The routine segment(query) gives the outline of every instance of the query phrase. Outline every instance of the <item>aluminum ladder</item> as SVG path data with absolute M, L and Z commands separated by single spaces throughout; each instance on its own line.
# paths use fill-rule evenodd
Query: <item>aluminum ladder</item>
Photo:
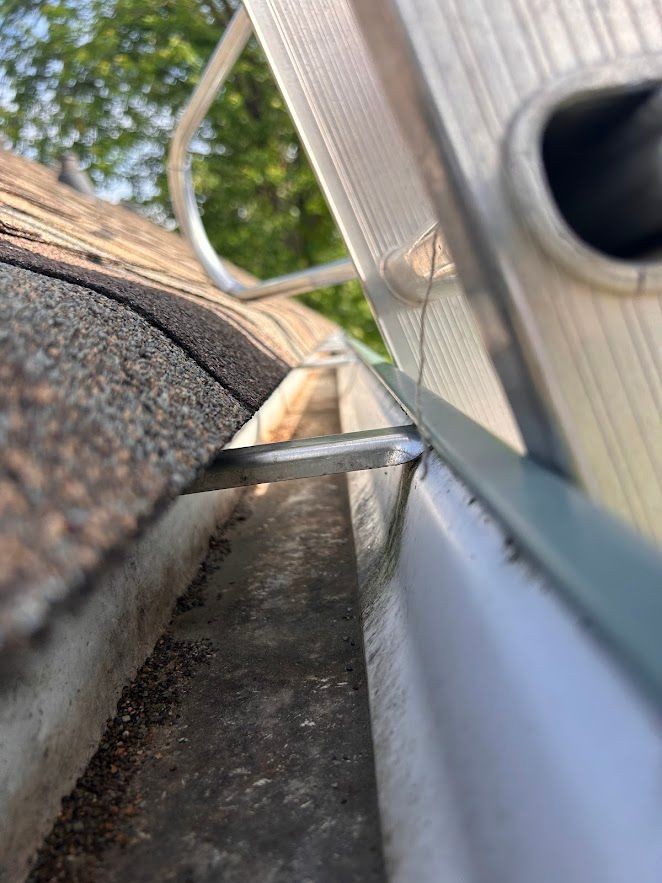
M 170 187 L 179 223 L 212 277 L 223 290 L 245 299 L 295 293 L 336 283 L 358 273 L 382 333 L 397 364 L 413 377 L 418 375 L 421 326 L 426 278 L 412 271 L 412 286 L 388 282 L 383 263 L 391 253 L 422 240 L 418 262 L 426 274 L 425 257 L 431 246 L 424 234 L 436 220 L 409 150 L 401 136 L 348 3 L 340 2 L 302 7 L 297 2 L 251 2 L 239 7 L 178 127 L 170 157 Z M 260 283 L 255 289 L 246 289 L 228 274 L 226 264 L 213 251 L 202 228 L 186 169 L 185 148 L 209 105 L 254 30 L 259 39 L 354 264 L 340 262 Z M 436 342 L 425 361 L 422 383 L 519 450 L 523 449 L 520 433 L 447 254 L 441 250 L 427 312 L 428 339 Z
M 556 470 L 579 481 L 590 496 L 635 524 L 643 533 L 662 539 L 662 265 L 660 261 L 662 172 L 658 158 L 662 143 L 662 7 L 653 0 L 560 0 L 545 4 L 441 0 L 353 0 L 353 5 L 403 133 L 415 155 L 468 296 L 530 452 Z
M 651 257 L 616 257 L 577 236 L 549 193 L 541 146 L 547 122 L 554 117 L 551 147 L 561 171 L 559 189 L 573 197 L 573 181 L 563 180 L 563 151 L 572 154 L 587 130 L 565 113 L 578 93 L 589 95 L 587 120 L 599 120 L 601 95 L 650 94 L 661 64 L 653 52 L 662 46 L 660 14 L 649 0 L 630 2 L 580 3 L 575 17 L 575 2 L 560 0 L 534 16 L 520 0 L 492 5 L 434 0 L 345 0 L 302 4 L 294 0 L 245 0 L 218 49 L 214 92 L 254 30 L 265 52 L 396 364 L 412 377 L 421 376 L 423 384 L 511 445 L 582 486 L 593 499 L 633 523 L 644 534 L 662 537 L 662 475 L 660 267 Z M 352 268 L 342 263 L 258 285 L 257 295 L 293 293 L 348 277 Z M 636 230 L 636 212 L 628 210 L 622 220 Z M 578 214 L 594 192 L 585 187 Z M 609 178 L 609 150 L 602 162 Z

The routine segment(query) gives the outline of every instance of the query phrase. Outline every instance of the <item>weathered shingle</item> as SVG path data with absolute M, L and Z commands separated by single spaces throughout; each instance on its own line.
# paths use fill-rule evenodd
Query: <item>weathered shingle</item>
M 59 602 L 94 582 L 95 573 L 126 547 L 131 538 L 192 480 L 214 454 L 257 409 L 294 364 L 328 334 L 332 326 L 299 304 L 283 301 L 252 307 L 235 303 L 211 287 L 180 239 L 126 210 L 81 195 L 57 183 L 50 171 L 2 153 L 0 157 L 0 556 L 0 648 L 42 627 Z

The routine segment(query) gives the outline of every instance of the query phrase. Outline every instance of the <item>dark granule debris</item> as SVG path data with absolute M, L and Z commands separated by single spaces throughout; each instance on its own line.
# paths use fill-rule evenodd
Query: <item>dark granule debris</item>
M 180 615 L 194 608 L 204 606 L 204 590 L 206 581 L 218 568 L 221 562 L 230 550 L 230 545 L 227 539 L 221 535 L 211 539 L 209 546 L 210 554 L 200 567 L 197 575 L 186 592 L 176 601 L 174 616 Z M 227 523 L 228 526 L 238 519 L 235 514 Z
M 158 642 L 153 653 L 140 670 L 133 682 L 124 689 L 114 718 L 110 720 L 99 747 L 71 794 L 62 801 L 61 812 L 37 857 L 28 883 L 45 883 L 49 881 L 93 881 L 96 877 L 96 866 L 104 851 L 113 845 L 124 846 L 129 840 L 122 823 L 137 815 L 141 806 L 141 795 L 132 789 L 132 780 L 149 757 L 158 762 L 162 756 L 151 749 L 154 728 L 167 726 L 173 719 L 186 684 L 214 653 L 211 642 L 204 640 L 195 642 L 175 640 L 168 630 Z
M 141 810 L 142 796 L 132 785 L 136 774 L 148 759 L 159 763 L 164 757 L 155 747 L 157 728 L 169 727 L 177 717 L 181 698 L 187 691 L 187 684 L 203 665 L 207 665 L 216 650 L 210 640 L 177 640 L 172 636 L 172 625 L 158 641 L 151 655 L 143 665 L 132 682 L 123 690 L 114 719 L 110 719 L 98 748 L 71 794 L 63 799 L 60 814 L 37 856 L 27 883 L 43 883 L 57 881 L 91 883 L 98 878 L 98 862 L 110 846 L 125 846 L 131 839 L 123 827 Z M 206 582 L 230 551 L 230 543 L 220 529 L 209 542 L 209 552 L 187 590 L 175 604 L 173 619 L 187 610 L 204 606 Z M 225 525 L 230 526 L 237 516 L 233 516 Z M 171 773 L 178 771 L 175 764 L 169 768 Z

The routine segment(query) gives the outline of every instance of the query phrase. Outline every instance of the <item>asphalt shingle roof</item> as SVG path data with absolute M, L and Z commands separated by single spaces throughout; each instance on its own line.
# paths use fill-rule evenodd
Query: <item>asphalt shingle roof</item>
M 301 305 L 283 300 L 253 307 L 233 302 L 209 284 L 183 240 L 129 211 L 77 193 L 56 181 L 54 172 L 0 151 L 0 562 L 0 646 L 10 646 L 43 626 L 60 602 L 93 583 L 95 574 L 192 479 L 265 400 L 294 364 L 330 333 L 331 325 Z

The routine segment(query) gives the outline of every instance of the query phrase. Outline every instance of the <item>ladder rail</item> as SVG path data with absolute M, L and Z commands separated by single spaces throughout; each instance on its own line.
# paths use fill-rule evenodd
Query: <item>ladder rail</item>
M 467 301 L 446 254 L 438 254 L 441 241 L 429 232 L 436 219 L 411 151 L 399 131 L 348 0 L 336 0 L 332 3 L 299 4 L 298 0 L 244 0 L 254 28 L 328 204 L 353 259 L 378 327 L 396 365 L 437 393 L 521 451 L 523 442 L 506 397 L 485 349 Z M 421 359 L 420 341 L 425 317 L 426 340 L 436 342 L 433 357 Z M 433 285 L 425 275 L 432 241 L 436 242 Z

